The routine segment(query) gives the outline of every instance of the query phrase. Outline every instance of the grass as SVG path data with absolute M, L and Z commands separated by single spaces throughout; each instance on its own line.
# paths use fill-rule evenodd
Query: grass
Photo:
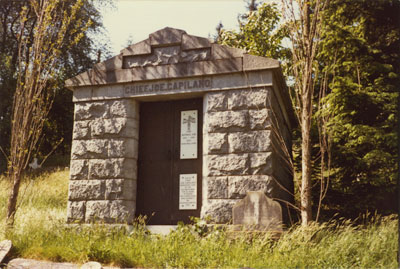
M 174 232 L 167 236 L 149 234 L 141 224 L 137 224 L 133 230 L 129 231 L 120 227 L 113 227 L 101 225 L 72 227 L 65 225 L 68 184 L 68 170 L 60 170 L 53 172 L 47 172 L 34 176 L 25 177 L 22 185 L 20 205 L 16 218 L 16 225 L 12 233 L 5 234 L 4 230 L 7 198 L 9 186 L 4 178 L 0 178 L 0 240 L 7 238 L 13 241 L 14 249 L 11 256 L 53 261 L 83 263 L 89 261 L 96 261 L 106 264 L 127 267 L 163 267 L 208 268 L 221 267 L 238 268 L 242 267 L 261 268 L 304 267 L 332 267 L 349 268 L 353 267 L 374 268 L 380 267 L 389 268 L 397 268 L 396 256 L 398 232 L 397 223 L 397 216 L 382 217 L 376 216 L 361 225 L 356 225 L 349 221 L 341 219 L 319 224 L 315 223 L 306 229 L 298 226 L 293 227 L 277 241 L 272 240 L 268 234 L 233 234 L 223 227 L 208 231 L 200 224 L 181 226 Z

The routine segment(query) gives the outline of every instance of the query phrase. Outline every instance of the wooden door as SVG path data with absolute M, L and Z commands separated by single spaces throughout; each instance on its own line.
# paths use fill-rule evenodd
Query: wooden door
M 136 207 L 136 215 L 147 215 L 148 225 L 171 225 L 175 224 L 179 221 L 186 223 L 190 221 L 189 216 L 199 217 L 200 215 L 202 186 L 201 185 L 202 173 L 202 108 L 203 104 L 202 99 L 190 99 L 184 100 L 161 102 L 144 102 L 140 104 L 139 143 L 138 170 L 137 196 Z M 182 111 L 192 111 L 197 110 L 197 158 L 193 159 L 181 159 L 180 153 L 181 121 Z M 197 200 L 196 209 L 184 210 L 179 210 L 180 174 L 197 174 Z

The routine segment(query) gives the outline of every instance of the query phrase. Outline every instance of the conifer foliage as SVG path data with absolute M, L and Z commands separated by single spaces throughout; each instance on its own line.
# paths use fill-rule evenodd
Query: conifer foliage
M 346 0 L 331 0 L 322 13 L 319 21 L 320 33 L 313 41 L 318 41 L 318 48 L 312 68 L 315 89 L 311 96 L 313 104 L 309 109 L 310 130 L 309 139 L 311 149 L 312 183 L 311 194 L 314 220 L 319 214 L 320 205 L 323 219 L 330 218 L 336 213 L 346 217 L 356 218 L 361 213 L 377 211 L 383 214 L 397 213 L 396 191 L 397 165 L 397 102 L 400 80 L 400 0 L 379 0 L 375 1 L 363 0 L 354 1 Z M 295 67 L 305 63 L 300 58 L 292 60 L 293 54 L 283 42 L 293 34 L 285 17 L 274 5 L 263 3 L 257 10 L 240 17 L 239 32 L 222 30 L 219 39 L 220 43 L 242 48 L 253 54 L 279 59 L 283 65 L 285 73 L 290 75 Z M 294 131 L 295 166 L 299 177 L 301 169 L 301 150 L 300 130 Z M 316 3 L 326 4 L 326 1 L 308 1 L 310 20 L 315 16 Z M 288 86 L 295 86 L 299 82 L 288 75 Z M 292 16 L 301 19 L 301 14 L 295 9 Z M 295 1 L 281 0 L 282 5 Z M 294 98 L 294 105 L 298 107 L 299 101 Z M 306 2 L 297 0 L 299 7 Z M 303 45 L 299 43 L 294 45 L 298 48 Z
M 395 190 L 397 174 L 397 137 L 396 132 L 397 120 L 397 99 L 400 82 L 400 0 L 385 0 L 371 1 L 365 0 L 353 1 L 335 0 L 325 15 L 325 21 L 319 58 L 321 73 L 327 72 L 329 79 L 329 92 L 325 100 L 330 116 L 327 128 L 332 138 L 332 176 L 331 189 L 327 195 L 327 206 L 332 209 L 339 208 L 344 216 L 353 217 L 361 212 L 377 210 L 382 213 L 396 213 Z

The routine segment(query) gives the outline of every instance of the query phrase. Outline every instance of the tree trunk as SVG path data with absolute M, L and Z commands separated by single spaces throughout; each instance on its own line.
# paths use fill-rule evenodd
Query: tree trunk
M 12 174 L 12 178 L 13 184 L 11 192 L 9 197 L 7 211 L 7 226 L 12 227 L 14 224 L 16 209 L 17 200 L 18 196 L 21 179 L 21 174 L 17 172 L 16 172 Z
M 311 149 L 311 128 L 313 112 L 314 92 L 314 79 L 318 79 L 313 67 L 316 64 L 315 59 L 318 48 L 318 43 L 320 39 L 321 12 L 325 9 L 330 0 L 305 1 L 289 0 L 281 0 L 284 8 L 284 13 L 287 17 L 289 28 L 289 35 L 291 39 L 293 63 L 292 68 L 295 81 L 294 87 L 295 97 L 294 101 L 296 114 L 301 126 L 301 133 L 302 169 L 300 193 L 300 209 L 302 225 L 307 226 L 312 219 L 312 207 L 311 192 L 312 188 L 311 181 L 312 168 Z M 312 10 L 310 6 L 312 3 Z
M 301 142 L 302 152 L 302 183 L 300 195 L 301 203 L 301 217 L 303 226 L 307 226 L 312 219 L 311 200 L 311 139 L 310 132 L 311 126 L 313 94 L 312 75 L 312 64 L 313 60 L 312 55 L 312 48 L 310 36 L 310 10 L 309 3 L 305 2 L 303 8 L 303 20 L 304 26 L 303 31 L 304 61 L 302 69 L 302 93 L 301 122 L 302 144 Z
M 304 106 L 302 110 L 302 118 L 301 116 L 302 123 L 301 127 L 302 137 L 302 141 L 301 145 L 302 149 L 302 180 L 300 197 L 301 199 L 301 218 L 303 226 L 307 226 L 312 219 L 311 200 L 311 148 L 310 139 L 311 115 L 308 106 Z

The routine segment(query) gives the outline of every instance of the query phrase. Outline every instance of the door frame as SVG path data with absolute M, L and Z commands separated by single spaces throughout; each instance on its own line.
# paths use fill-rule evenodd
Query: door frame
M 181 221 L 185 223 L 191 222 L 188 216 L 200 217 L 203 199 L 203 124 L 203 115 L 204 97 L 196 98 L 180 99 L 176 100 L 154 101 L 141 102 L 140 107 L 139 120 L 140 118 L 139 129 L 138 164 L 137 173 L 136 204 L 136 209 L 135 216 L 138 217 L 142 212 L 146 212 L 144 204 L 139 200 L 143 198 L 142 189 L 140 185 L 143 184 L 141 171 L 142 167 L 141 161 L 142 151 L 141 138 L 144 133 L 141 132 L 144 118 L 147 119 L 147 115 L 143 115 L 143 104 L 153 103 L 151 105 L 156 105 L 160 103 L 171 105 L 172 119 L 172 132 L 171 136 L 172 140 L 170 168 L 171 166 L 171 183 L 172 187 L 171 200 L 171 219 L 167 220 L 162 223 L 158 221 L 155 223 L 148 219 L 149 225 L 174 225 Z M 181 111 L 194 110 L 198 110 L 197 153 L 197 157 L 195 161 L 191 159 L 180 159 L 180 143 Z M 179 210 L 179 174 L 189 174 L 192 173 L 197 173 L 197 206 L 196 210 Z M 189 164 L 194 161 L 197 170 L 193 171 L 193 166 Z M 166 118 L 170 118 L 168 115 Z

